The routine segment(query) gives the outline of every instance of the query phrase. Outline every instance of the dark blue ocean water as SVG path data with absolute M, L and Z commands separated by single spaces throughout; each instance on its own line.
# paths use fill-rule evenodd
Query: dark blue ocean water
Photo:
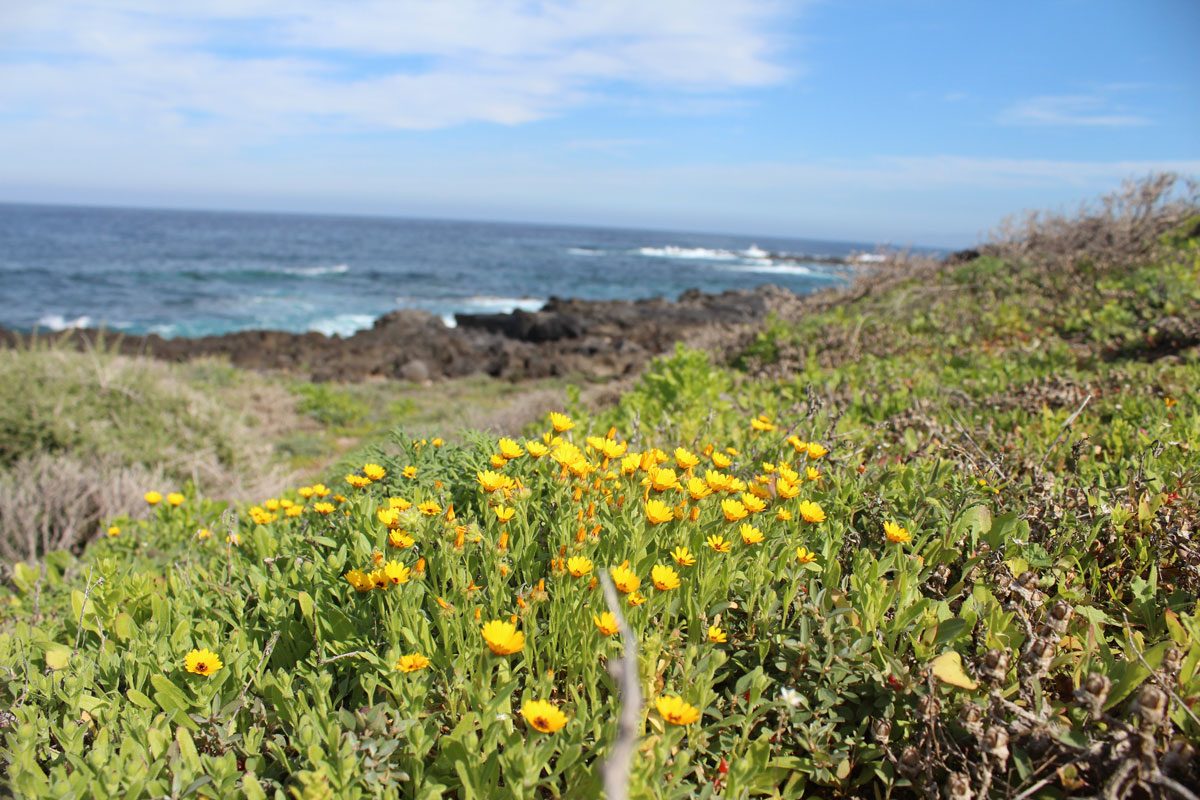
M 872 249 L 870 244 L 633 230 L 387 218 L 0 205 L 0 325 L 20 330 L 102 326 L 128 333 L 156 332 L 165 336 L 195 336 L 258 328 L 348 334 L 371 325 L 376 317 L 405 306 L 429 310 L 452 322 L 454 314 L 536 309 L 551 295 L 592 299 L 674 297 L 692 287 L 711 292 L 773 283 L 803 294 L 844 280 L 845 267 L 812 261 Z

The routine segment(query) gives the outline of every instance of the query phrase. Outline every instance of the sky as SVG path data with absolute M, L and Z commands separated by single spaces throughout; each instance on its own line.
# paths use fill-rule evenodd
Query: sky
M 311 212 L 556 223 L 787 236 L 952 247 L 974 244 L 1005 217 L 1031 207 L 1067 211 L 1130 180 L 1162 169 L 1200 176 L 1200 4 L 1192 0 L 1045 0 L 1040 2 L 668 0 L 493 0 L 112 0 L 108 2 L 0 0 L 0 201 Z

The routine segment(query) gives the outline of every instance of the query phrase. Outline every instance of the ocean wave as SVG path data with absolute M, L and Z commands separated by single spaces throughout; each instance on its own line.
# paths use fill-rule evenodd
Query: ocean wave
M 61 331 L 78 328 L 85 328 L 92 326 L 92 318 L 86 315 L 82 315 L 74 319 L 66 319 L 62 314 L 46 314 L 38 319 L 36 324 L 40 328 L 47 328 L 53 331 Z
M 588 256 L 600 256 L 604 255 L 608 252 L 599 248 L 581 247 L 569 247 L 567 250 L 568 253 L 573 255 Z
M 634 252 L 641 255 L 650 257 L 693 260 L 735 261 L 742 260 L 747 256 L 730 250 L 695 247 L 685 247 L 673 245 L 667 245 L 662 247 L 640 247 Z
M 348 272 L 350 268 L 347 264 L 339 264 L 330 266 L 296 267 L 283 268 L 283 273 L 294 275 L 308 277 L 313 277 L 330 274 L 340 274 Z
M 728 267 L 734 271 L 786 275 L 795 275 L 834 280 L 838 279 L 838 276 L 822 271 L 815 270 L 808 266 L 802 264 L 769 262 L 764 264 L 747 264 Z
M 357 332 L 371 328 L 376 320 L 375 316 L 368 314 L 345 313 L 312 321 L 307 325 L 307 330 L 321 333 L 327 336 L 339 335 L 344 337 L 352 335 Z

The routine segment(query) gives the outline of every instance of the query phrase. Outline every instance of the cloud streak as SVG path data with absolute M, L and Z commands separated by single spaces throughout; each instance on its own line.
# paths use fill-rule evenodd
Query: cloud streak
M 430 3 L 363 0 L 339 3 L 273 0 L 160 3 L 146 0 L 119 0 L 101 9 L 89 3 L 53 2 L 5 13 L 0 42 L 11 55 L 0 64 L 0 103 L 9 113 L 103 123 L 186 111 L 209 122 L 278 133 L 328 124 L 371 129 L 428 130 L 474 122 L 514 125 L 545 118 L 612 96 L 645 91 L 704 97 L 780 83 L 790 74 L 774 60 L 780 47 L 771 30 L 781 11 L 774 3 L 582 1 L 537 4 L 450 0 Z
M 1129 127 L 1150 125 L 1153 121 L 1143 116 L 1129 113 L 1114 104 L 1107 94 L 1040 96 L 1019 102 L 1002 111 L 995 120 L 1001 124 L 1035 126 L 1109 127 Z

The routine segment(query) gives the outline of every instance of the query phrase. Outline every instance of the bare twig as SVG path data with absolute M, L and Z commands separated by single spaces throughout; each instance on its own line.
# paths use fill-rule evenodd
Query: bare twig
M 79 616 L 76 639 L 73 654 L 78 653 L 82 635 L 82 625 L 87 603 L 91 592 L 95 587 L 103 583 L 103 577 L 99 578 L 95 583 L 91 583 L 91 577 L 94 572 L 94 565 L 89 570 L 89 575 Z
M 254 679 L 259 673 L 263 665 L 272 652 L 275 645 L 280 635 L 280 631 L 276 631 L 264 649 L 263 653 L 254 671 L 246 682 L 240 694 L 239 701 L 243 707 L 245 704 L 245 697 L 250 686 Z
M 346 658 L 365 655 L 370 651 L 364 650 L 359 650 L 333 656 L 323 659 L 317 663 L 317 666 L 322 666 Z
M 1139 661 L 1150 673 L 1152 678 L 1191 719 L 1196 725 L 1200 727 L 1200 719 L 1183 700 L 1179 697 L 1168 683 L 1160 678 L 1158 672 L 1147 662 L 1142 653 L 1134 643 L 1130 631 L 1129 621 L 1126 614 L 1122 612 L 1125 634 L 1130 647 Z
M 600 577 L 608 607 L 616 619 L 624 642 L 624 656 L 610 663 L 609 668 L 620 687 L 621 709 L 618 718 L 618 732 L 609 757 L 601 767 L 607 800 L 627 800 L 632 760 L 637 734 L 637 728 L 642 702 L 640 683 L 637 672 L 637 640 L 621 611 L 619 597 L 609 575 L 602 571 Z
M 1037 469 L 1040 469 L 1072 423 L 1086 407 L 1092 398 L 1092 394 L 1088 394 L 1084 399 L 1082 403 L 1068 418 L 1061 427 L 1059 433 L 1044 453 L 1042 458 L 1037 465 Z

